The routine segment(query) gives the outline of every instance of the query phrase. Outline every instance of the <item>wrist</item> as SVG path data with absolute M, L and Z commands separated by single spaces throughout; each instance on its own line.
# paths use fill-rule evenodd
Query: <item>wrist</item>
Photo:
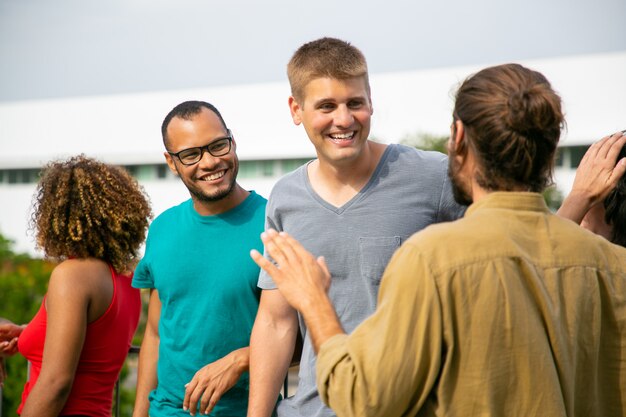
M 236 368 L 240 374 L 244 372 L 249 370 L 249 347 L 245 347 L 236 350 L 232 352 L 233 359 L 233 363 Z
M 566 199 L 573 202 L 582 207 L 589 208 L 598 202 L 599 196 L 593 194 L 587 190 L 579 189 L 572 189 Z
M 336 335 L 345 333 L 342 327 L 333 305 L 329 298 L 326 296 L 312 304 L 301 312 L 306 323 L 311 336 L 312 342 L 316 354 L 325 341 Z

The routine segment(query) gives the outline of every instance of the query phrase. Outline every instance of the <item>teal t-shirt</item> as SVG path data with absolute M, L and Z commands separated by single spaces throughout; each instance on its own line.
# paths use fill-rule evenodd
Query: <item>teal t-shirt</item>
M 248 345 L 259 302 L 260 290 L 257 286 L 259 269 L 248 254 L 252 248 L 262 251 L 263 246 L 260 237 L 264 224 L 266 200 L 252 191 L 241 204 L 228 212 L 213 216 L 201 216 L 195 210 L 191 199 L 169 209 L 156 218 L 150 226 L 145 255 L 136 268 L 132 285 L 138 288 L 155 288 L 158 292 L 162 306 L 159 324 L 159 357 L 157 369 L 158 386 L 150 395 L 150 417 L 189 416 L 182 408 L 185 386 L 199 369 L 237 349 Z M 211 415 L 216 416 L 246 416 L 249 378 L 245 372 L 235 386 L 223 395 Z

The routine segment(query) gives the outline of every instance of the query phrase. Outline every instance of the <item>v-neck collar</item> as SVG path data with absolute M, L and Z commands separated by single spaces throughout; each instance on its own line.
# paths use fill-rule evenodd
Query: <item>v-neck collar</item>
M 302 179 L 304 182 L 307 190 L 313 199 L 317 201 L 323 207 L 339 215 L 343 213 L 359 201 L 366 197 L 379 175 L 381 170 L 391 151 L 395 147 L 393 144 L 389 144 L 384 151 L 376 167 L 365 186 L 354 195 L 351 199 L 341 206 L 337 207 L 329 203 L 325 200 L 313 189 L 308 174 L 308 166 L 312 161 L 311 161 L 304 166 L 302 172 Z

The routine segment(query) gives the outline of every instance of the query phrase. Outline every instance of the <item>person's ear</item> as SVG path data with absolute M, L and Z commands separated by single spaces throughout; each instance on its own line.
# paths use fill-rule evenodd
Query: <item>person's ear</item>
M 171 172 L 178 176 L 178 171 L 172 156 L 168 152 L 164 152 L 164 156 L 167 164 Z
M 465 133 L 464 126 L 461 120 L 456 120 L 453 125 L 452 134 L 452 144 L 454 147 L 456 154 L 463 154 L 466 148 L 465 137 Z
M 233 147 L 232 151 L 235 152 L 236 152 L 237 145 L 235 139 L 234 134 L 233 136 L 232 131 L 229 131 L 232 139 L 232 149 Z
M 290 96 L 288 100 L 290 111 L 294 124 L 299 125 L 302 123 L 301 114 L 302 108 L 301 106 L 296 100 L 293 96 Z

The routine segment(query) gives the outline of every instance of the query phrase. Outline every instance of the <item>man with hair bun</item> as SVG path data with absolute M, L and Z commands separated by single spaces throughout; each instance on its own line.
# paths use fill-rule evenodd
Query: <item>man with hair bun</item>
M 463 218 L 455 222 L 435 225 L 413 235 L 394 255 L 383 276 L 376 312 L 347 336 L 326 294 L 331 277 L 323 258 L 315 258 L 290 235 L 267 230 L 262 237 L 273 264 L 254 250 L 251 257 L 270 275 L 287 301 L 303 315 L 317 353 L 317 384 L 322 399 L 340 416 L 624 416 L 626 395 L 626 250 L 550 212 L 540 193 L 550 181 L 555 153 L 563 122 L 560 99 L 542 74 L 513 63 L 484 69 L 463 82 L 456 95 L 449 149 L 449 173 L 457 200 L 471 204 Z

